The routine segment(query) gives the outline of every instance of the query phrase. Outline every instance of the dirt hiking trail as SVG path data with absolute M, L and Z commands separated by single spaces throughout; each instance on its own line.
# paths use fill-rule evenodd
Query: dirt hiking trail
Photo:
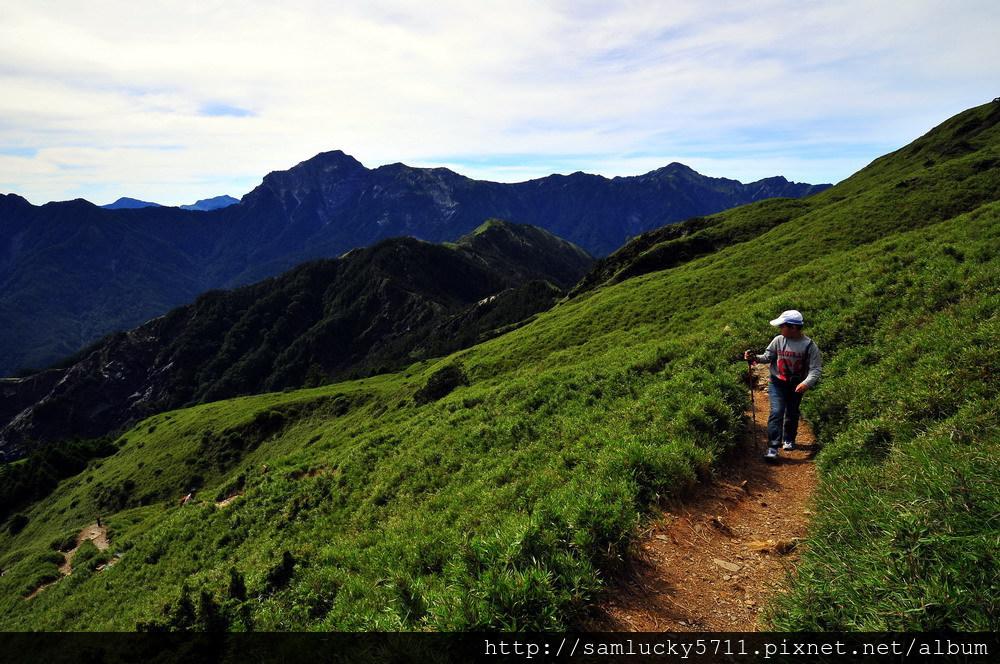
M 86 540 L 92 540 L 99 551 L 103 551 L 108 548 L 109 544 L 106 528 L 95 523 L 83 529 L 77 536 L 74 548 L 67 552 L 64 552 L 65 561 L 59 570 L 63 575 L 68 575 L 72 572 L 71 563 L 72 558 Z
M 215 506 L 220 509 L 224 508 L 228 506 L 233 503 L 236 499 L 243 495 L 243 491 L 239 491 L 230 495 L 224 499 L 215 503 Z
M 71 563 L 72 559 L 83 543 L 83 542 L 91 539 L 99 551 L 103 551 L 107 549 L 109 545 L 106 527 L 99 525 L 95 523 L 83 529 L 76 537 L 75 544 L 73 548 L 68 551 L 62 552 L 65 561 L 59 566 L 58 570 L 64 576 L 69 576 L 72 572 L 72 568 Z M 42 585 L 23 599 L 27 600 L 32 599 L 49 586 L 57 583 L 59 579 Z
M 654 521 L 641 536 L 636 557 L 622 577 L 613 583 L 606 599 L 580 628 L 589 631 L 644 632 L 671 631 L 748 632 L 767 628 L 758 622 L 765 603 L 793 570 L 798 558 L 797 546 L 806 537 L 810 515 L 809 504 L 819 478 L 812 459 L 819 450 L 811 430 L 805 422 L 800 422 L 796 450 L 781 451 L 778 463 L 764 462 L 768 411 L 767 367 L 755 368 L 756 444 L 752 432 L 721 460 L 713 479 L 700 483 L 689 496 L 663 504 L 663 517 Z

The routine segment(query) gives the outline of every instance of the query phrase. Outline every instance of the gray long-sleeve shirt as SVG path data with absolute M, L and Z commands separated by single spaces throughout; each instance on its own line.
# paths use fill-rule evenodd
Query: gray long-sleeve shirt
M 778 334 L 771 342 L 764 353 L 756 356 L 759 363 L 770 363 L 769 369 L 771 377 L 794 383 L 804 382 L 810 388 L 815 386 L 822 372 L 822 361 L 819 349 L 811 339 L 804 335 L 798 339 L 790 339 Z

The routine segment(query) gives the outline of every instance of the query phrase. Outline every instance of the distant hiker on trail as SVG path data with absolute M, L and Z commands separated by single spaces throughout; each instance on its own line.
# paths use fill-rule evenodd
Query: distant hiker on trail
M 191 500 L 194 494 L 194 492 L 192 492 L 180 499 L 180 503 L 179 504 L 180 506 L 184 506 L 187 502 Z
M 799 408 L 803 394 L 817 383 L 822 371 L 822 362 L 819 349 L 813 341 L 802 333 L 804 322 L 802 314 L 796 310 L 789 310 L 782 313 L 777 319 L 770 321 L 771 325 L 779 327 L 780 334 L 773 339 L 763 354 L 757 355 L 747 349 L 743 359 L 769 364 L 770 380 L 769 394 L 770 402 L 770 414 L 768 420 L 768 450 L 765 456 L 766 460 L 777 460 L 779 444 L 786 450 L 794 449 L 800 413 Z

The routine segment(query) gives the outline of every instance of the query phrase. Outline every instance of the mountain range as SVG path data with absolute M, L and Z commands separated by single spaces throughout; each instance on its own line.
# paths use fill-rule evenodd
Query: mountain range
M 631 235 L 694 216 L 709 214 L 763 198 L 807 196 L 828 186 L 792 183 L 779 176 L 744 185 L 734 180 L 706 177 L 676 163 L 641 176 L 608 178 L 588 174 L 556 175 L 513 185 L 473 180 L 443 168 L 415 168 L 396 163 L 371 170 L 341 151 L 322 153 L 286 171 L 271 173 L 237 204 L 204 212 L 164 207 L 105 209 L 80 199 L 37 206 L 14 194 L 0 196 L 0 345 L 0 375 L 9 375 L 22 368 L 48 366 L 112 331 L 130 329 L 212 289 L 237 287 L 283 272 L 307 260 L 333 257 L 392 236 L 410 236 L 430 242 L 454 241 L 492 217 L 536 225 L 599 256 L 617 249 Z
M 237 204 L 239 200 L 227 195 L 224 195 L 196 201 L 194 204 L 176 206 L 180 209 L 185 210 L 190 210 L 207 211 L 227 207 L 231 205 Z M 137 209 L 149 207 L 166 207 L 157 203 L 144 201 L 128 197 L 121 197 L 113 203 L 101 206 L 105 209 Z

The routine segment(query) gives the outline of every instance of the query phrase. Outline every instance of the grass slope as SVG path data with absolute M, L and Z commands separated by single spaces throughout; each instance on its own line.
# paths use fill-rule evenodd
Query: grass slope
M 597 595 L 608 572 L 628 553 L 635 529 L 659 495 L 683 493 L 745 429 L 742 349 L 764 347 L 773 332 L 766 321 L 785 308 L 801 308 L 827 363 L 825 379 L 803 404 L 824 447 L 815 524 L 799 572 L 769 614 L 776 629 L 914 630 L 939 629 L 997 630 L 1000 491 L 995 377 L 1000 365 L 996 312 L 1000 301 L 1000 131 L 1000 103 L 970 110 L 827 192 L 802 201 L 760 203 L 712 217 L 686 236 L 664 239 L 689 252 L 685 262 L 664 270 L 640 261 L 660 244 L 647 244 L 609 267 L 609 284 L 583 292 L 522 328 L 451 357 L 364 381 L 220 402 L 156 416 L 127 433 L 117 454 L 97 461 L 24 513 L 0 545 L 0 629 L 99 630 L 165 629 L 538 630 L 564 628 Z M 100 513 L 109 528 L 112 547 L 28 601 L 22 598 L 56 574 L 57 550 Z M 201 503 L 178 508 L 176 499 L 198 485 Z M 116 563 L 100 573 L 91 569 L 104 555 Z M 243 494 L 223 509 L 213 503 L 240 490 Z

